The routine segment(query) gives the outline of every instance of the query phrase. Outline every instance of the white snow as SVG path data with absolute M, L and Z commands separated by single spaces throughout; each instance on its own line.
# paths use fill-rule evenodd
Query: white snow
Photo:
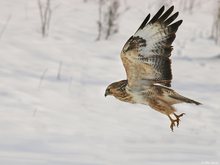
M 94 42 L 97 35 L 97 28 L 98 10 L 97 0 L 92 0 L 85 3 L 81 0 L 55 0 L 51 2 L 54 9 L 48 38 L 42 38 L 40 31 L 40 18 L 36 0 L 0 0 L 0 30 L 7 25 L 0 39 L 0 165 L 139 165 L 181 165 L 220 164 L 220 73 L 220 57 L 220 46 L 216 45 L 210 38 L 215 2 L 202 0 L 198 1 L 192 13 L 185 11 L 180 11 L 179 19 L 183 19 L 183 23 L 179 29 L 174 45 L 174 50 L 172 55 L 173 81 L 173 88 L 183 95 L 203 103 L 202 106 L 183 104 L 176 106 L 179 113 L 186 113 L 181 122 L 179 128 L 175 128 L 174 132 L 170 131 L 168 118 L 146 106 L 129 104 L 121 102 L 112 97 L 104 97 L 105 88 L 111 83 L 125 78 L 125 74 L 119 54 L 124 43 L 137 29 L 148 13 L 154 14 L 160 7 L 161 1 L 131 0 L 121 1 L 121 9 L 126 3 L 131 8 L 120 16 L 119 32 L 106 41 Z M 180 9 L 179 1 L 175 1 L 176 11 Z M 59 73 L 61 79 L 56 79 Z

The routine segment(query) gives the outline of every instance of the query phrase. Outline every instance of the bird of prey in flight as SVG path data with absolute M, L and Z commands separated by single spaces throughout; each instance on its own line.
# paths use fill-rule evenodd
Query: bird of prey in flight
M 192 103 L 197 105 L 202 104 L 198 102 L 183 96 L 174 91 L 171 87 L 172 74 L 171 69 L 171 62 L 170 58 L 172 50 L 172 44 L 175 38 L 175 34 L 182 22 L 182 20 L 175 21 L 179 13 L 175 12 L 173 15 L 174 5 L 164 12 L 165 8 L 164 5 L 150 20 L 150 13 L 145 19 L 133 36 L 131 36 L 125 44 L 120 55 L 127 75 L 127 79 L 112 83 L 107 88 L 105 92 L 105 96 L 112 95 L 121 101 L 148 105 L 155 110 L 164 114 L 167 115 L 171 123 L 170 127 L 172 131 L 174 126 L 178 127 L 180 119 L 184 114 L 176 114 L 176 108 L 172 105 L 179 103 Z

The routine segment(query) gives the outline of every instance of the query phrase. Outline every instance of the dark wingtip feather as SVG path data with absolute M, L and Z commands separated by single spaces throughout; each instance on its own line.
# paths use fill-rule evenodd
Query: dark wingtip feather
M 178 23 L 179 21 L 179 26 L 182 24 L 183 20 L 179 20 Z
M 163 12 L 165 8 L 164 4 L 159 10 L 160 12 L 160 9 L 162 13 Z
M 177 12 L 175 13 L 164 22 L 165 25 L 169 25 L 171 23 L 178 17 L 179 13 L 180 12 Z
M 173 11 L 174 10 L 174 6 L 171 6 L 159 19 L 159 21 L 162 21 L 160 22 L 165 21 L 166 17 L 167 19 Z
M 182 24 L 183 20 L 180 20 L 176 22 L 170 25 L 169 25 L 168 29 L 169 33 L 173 33 L 177 31 L 179 26 Z
M 142 23 L 138 29 L 139 31 L 139 29 L 143 29 L 148 22 L 150 18 L 150 14 L 148 14 L 148 15 Z
M 159 10 L 150 21 L 149 23 L 153 23 L 157 21 L 160 16 L 161 16 L 164 11 L 165 7 L 163 5 Z
M 168 11 L 171 7 L 173 11 L 174 8 L 174 5 L 173 5 L 168 9 Z

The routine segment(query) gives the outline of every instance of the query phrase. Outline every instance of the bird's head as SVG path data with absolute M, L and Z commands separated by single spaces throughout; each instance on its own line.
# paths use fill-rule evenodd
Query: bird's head
M 122 81 L 115 82 L 111 84 L 106 88 L 105 93 L 105 97 L 109 95 L 113 95 L 114 96 L 123 94 L 125 90 L 125 86 L 127 85 L 127 80 L 120 80 Z
M 113 93 L 113 85 L 111 84 L 106 88 L 105 93 L 105 97 L 109 95 L 112 95 Z

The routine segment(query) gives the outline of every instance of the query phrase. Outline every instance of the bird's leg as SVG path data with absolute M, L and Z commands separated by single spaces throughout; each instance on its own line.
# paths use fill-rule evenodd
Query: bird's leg
M 174 113 L 173 113 L 176 118 L 177 119 L 172 119 L 170 115 L 168 115 L 169 118 L 171 122 L 170 127 L 173 132 L 173 127 L 177 125 L 178 128 L 179 124 L 180 118 L 181 117 L 186 113 L 183 113 L 179 115 L 178 115 Z
M 173 113 L 176 118 L 177 128 L 179 126 L 180 118 L 181 117 L 186 114 L 184 113 L 183 113 L 179 115 L 178 115 L 174 113 Z
M 168 115 L 169 118 L 171 122 L 170 127 L 173 132 L 173 128 L 175 125 L 176 120 L 172 119 L 170 115 Z

